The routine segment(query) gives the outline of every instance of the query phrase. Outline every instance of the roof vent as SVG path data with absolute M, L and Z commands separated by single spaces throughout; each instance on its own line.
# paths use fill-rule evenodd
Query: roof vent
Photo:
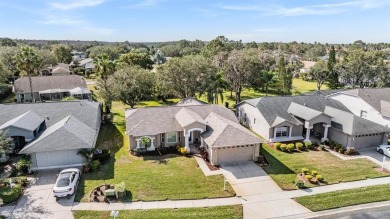
M 49 118 L 50 117 L 46 116 L 46 119 L 49 120 Z
M 306 103 L 302 104 L 305 106 L 306 106 Z

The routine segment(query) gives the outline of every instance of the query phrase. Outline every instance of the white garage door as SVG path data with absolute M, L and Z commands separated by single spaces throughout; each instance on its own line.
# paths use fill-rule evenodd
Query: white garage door
M 44 152 L 36 153 L 37 169 L 59 168 L 75 166 L 82 166 L 83 162 L 83 158 L 82 156 L 77 154 L 78 150 L 66 150 L 62 151 Z
M 355 148 L 358 150 L 375 147 L 383 143 L 383 135 L 381 134 L 377 134 L 373 135 L 367 135 L 356 137 L 355 138 Z
M 227 162 L 244 161 L 253 160 L 254 150 L 255 150 L 255 146 L 245 146 L 243 147 L 225 148 L 221 148 L 217 149 L 217 156 L 218 164 L 222 163 Z

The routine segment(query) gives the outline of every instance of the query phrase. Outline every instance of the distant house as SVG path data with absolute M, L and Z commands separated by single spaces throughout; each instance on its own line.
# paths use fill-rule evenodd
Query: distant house
M 142 139 L 147 137 L 150 141 L 150 146 L 146 149 L 151 150 L 180 146 L 186 147 L 188 153 L 197 153 L 197 147 L 204 148 L 208 154 L 210 162 L 215 165 L 226 162 L 250 160 L 256 160 L 259 155 L 259 146 L 262 141 L 258 137 L 242 126 L 238 122 L 232 111 L 224 107 L 216 105 L 210 105 L 194 99 L 188 98 L 181 101 L 177 105 L 160 107 L 151 107 L 135 109 L 129 109 L 125 111 L 126 123 L 126 133 L 129 137 L 130 145 L 130 150 L 145 148 Z
M 304 66 L 300 69 L 300 73 L 309 73 L 311 69 L 316 63 L 317 62 L 311 61 L 302 61 L 302 62 Z
M 236 114 L 240 122 L 254 131 L 263 137 L 269 142 L 281 142 L 298 141 L 302 140 L 306 142 L 312 141 L 323 142 L 330 139 L 346 147 L 353 147 L 360 149 L 374 147 L 387 141 L 390 128 L 373 122 L 355 115 L 340 101 L 318 95 L 304 95 L 300 96 L 266 97 L 247 100 L 236 105 Z
M 16 80 L 13 89 L 18 103 L 43 101 L 60 100 L 65 97 L 72 96 L 79 99 L 91 99 L 91 92 L 88 90 L 86 82 L 84 78 L 80 76 L 76 75 L 67 75 L 65 76 L 36 77 L 31 77 L 33 94 L 33 97 L 31 97 L 30 85 L 28 77 L 24 77 Z
M 72 101 L 70 102 L 36 103 L 26 104 L 0 104 L 0 130 L 4 131 L 5 135 L 12 138 L 15 144 L 14 149 L 15 153 L 31 155 L 31 169 L 36 170 L 54 168 L 62 168 L 74 166 L 81 166 L 87 161 L 78 153 L 80 149 L 87 149 L 95 147 L 97 137 L 99 132 L 101 120 L 101 113 L 100 104 L 96 102 L 86 101 Z
M 58 76 L 69 75 L 73 73 L 71 71 L 68 64 L 60 63 L 56 64 L 58 65 L 52 66 L 50 65 L 45 67 L 41 69 L 40 74 L 42 76 Z
M 82 60 L 86 58 L 86 56 L 84 52 L 76 51 L 75 50 L 71 52 L 72 54 L 72 60 L 78 60 L 76 61 Z

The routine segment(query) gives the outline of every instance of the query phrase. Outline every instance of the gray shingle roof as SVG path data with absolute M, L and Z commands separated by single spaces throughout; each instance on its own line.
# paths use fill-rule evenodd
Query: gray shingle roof
M 56 66 L 58 67 L 55 67 L 51 73 L 54 74 L 70 74 L 70 72 L 69 68 L 65 68 L 60 66 Z
M 289 96 L 267 97 L 252 99 L 243 101 L 257 108 L 264 117 L 268 124 L 272 126 L 275 122 L 279 116 L 278 120 L 282 119 L 293 124 L 299 124 L 300 122 L 292 115 L 288 111 L 289 108 L 292 102 L 293 103 L 306 107 L 319 112 L 324 112 L 326 106 L 328 106 L 348 112 L 350 112 L 343 104 L 336 100 L 331 99 L 325 97 L 321 95 L 303 95 L 299 96 Z
M 36 92 L 53 89 L 61 89 L 68 90 L 79 87 L 87 88 L 86 80 L 82 76 L 74 75 L 67 75 L 63 76 L 49 76 L 31 77 L 32 83 L 33 91 Z M 30 93 L 30 88 L 29 81 L 28 77 L 24 77 L 16 80 L 14 85 L 14 89 L 16 93 Z
M 93 129 L 98 130 L 100 126 L 100 110 L 99 103 L 90 101 L 62 101 L 60 102 L 32 103 L 20 104 L 0 104 L 0 125 L 4 124 L 10 120 L 30 111 L 36 114 L 45 119 L 47 127 L 52 125 L 65 118 L 66 116 L 71 115 L 75 117 L 79 120 Z
M 235 121 L 230 120 L 223 117 L 213 112 L 212 111 L 206 119 L 207 123 L 207 131 L 202 133 L 202 136 L 207 145 L 211 147 L 237 146 L 243 145 L 256 144 L 263 143 L 259 138 L 244 127 Z
M 127 110 L 126 113 L 126 134 L 135 136 L 150 135 L 155 135 L 161 133 L 165 133 L 171 131 L 177 131 L 182 130 L 182 127 L 176 118 L 177 113 L 184 108 L 198 115 L 198 119 L 200 118 L 204 120 L 211 112 L 213 112 L 228 119 L 233 121 L 238 122 L 237 119 L 232 111 L 224 107 L 216 105 L 211 105 L 205 104 L 207 105 L 183 106 L 173 106 L 155 107 L 151 107 Z
M 10 127 L 10 126 L 26 130 L 30 131 L 34 131 L 44 120 L 42 117 L 31 111 L 28 111 L 16 117 L 1 125 L 0 126 L 0 130 Z
M 94 148 L 96 139 L 98 134 L 96 130 L 90 127 L 79 120 L 73 116 L 68 116 L 49 127 L 36 139 L 29 144 L 24 147 L 20 152 L 22 154 L 26 154 L 39 152 L 56 151 L 74 149 L 90 148 Z
M 208 104 L 204 102 L 194 98 L 188 97 L 189 98 L 185 98 L 181 99 L 177 104 L 176 102 L 176 106 L 188 106 L 199 105 L 203 105 Z
M 312 109 L 302 105 L 298 104 L 294 102 L 291 102 L 290 106 L 288 107 L 287 112 L 294 115 L 304 119 L 308 121 L 322 114 L 322 112 Z
M 183 108 L 180 110 L 175 115 L 175 117 L 178 122 L 181 126 L 181 127 L 185 127 L 196 122 L 203 123 L 201 124 L 206 124 L 206 121 L 201 117 L 197 114 L 190 110 L 185 108 Z

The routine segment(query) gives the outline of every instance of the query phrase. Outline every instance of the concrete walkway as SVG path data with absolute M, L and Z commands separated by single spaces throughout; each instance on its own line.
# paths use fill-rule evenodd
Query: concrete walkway
M 197 162 L 200 169 L 201 169 L 205 176 L 217 175 L 221 175 L 222 173 L 222 171 L 221 170 L 217 170 L 211 171 L 203 159 L 197 156 L 194 156 L 194 157 Z

